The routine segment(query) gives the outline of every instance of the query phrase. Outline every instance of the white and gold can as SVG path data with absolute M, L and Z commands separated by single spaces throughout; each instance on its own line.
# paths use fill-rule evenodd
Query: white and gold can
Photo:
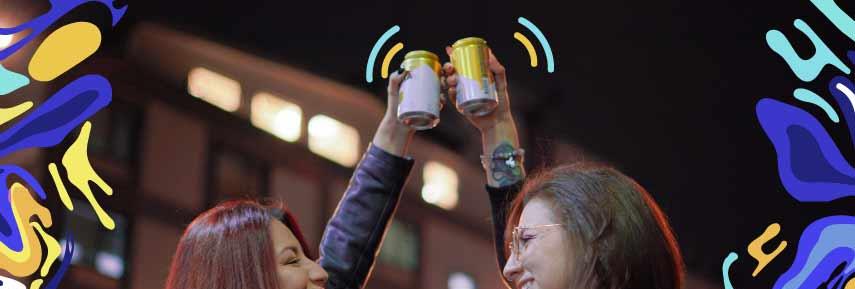
M 397 116 L 400 121 L 416 130 L 426 130 L 435 127 L 439 122 L 439 114 L 442 107 L 440 92 L 440 63 L 437 55 L 428 51 L 418 50 L 407 53 L 401 66 L 408 74 L 401 84 L 399 92 L 399 102 Z

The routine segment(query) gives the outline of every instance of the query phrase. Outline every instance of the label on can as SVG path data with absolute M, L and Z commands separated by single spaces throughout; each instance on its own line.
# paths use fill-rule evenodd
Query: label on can
M 403 122 L 418 130 L 433 128 L 438 123 L 441 106 L 440 101 L 440 82 L 437 67 L 428 63 L 420 63 L 414 67 L 410 66 L 406 67 L 410 74 L 404 79 L 399 92 L 400 100 L 398 108 L 398 118 Z

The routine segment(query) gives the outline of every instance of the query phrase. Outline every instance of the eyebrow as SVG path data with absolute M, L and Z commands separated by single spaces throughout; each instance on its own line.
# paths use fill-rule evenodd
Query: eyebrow
M 282 256 L 285 252 L 291 250 L 296 256 L 298 251 L 296 246 L 294 245 L 289 245 L 291 246 L 287 246 L 281 249 L 277 255 L 280 256 Z

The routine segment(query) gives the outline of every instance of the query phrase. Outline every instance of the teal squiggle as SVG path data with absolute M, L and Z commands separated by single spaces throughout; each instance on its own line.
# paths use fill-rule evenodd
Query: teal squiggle
M 366 81 L 369 83 L 373 82 L 373 69 L 375 61 L 380 49 L 385 42 L 400 30 L 400 26 L 396 25 L 386 31 L 375 43 L 370 53 L 366 67 L 365 75 L 366 77 Z
M 729 276 L 729 271 L 732 264 L 738 259 L 738 255 L 734 252 L 730 252 L 728 256 L 725 259 L 722 266 L 723 281 L 724 283 L 725 289 L 733 289 Z
M 546 38 L 542 32 L 530 21 L 523 17 L 519 17 L 518 22 L 530 30 L 536 37 L 540 43 L 543 48 L 547 63 L 547 71 L 550 73 L 554 72 L 555 67 L 552 50 Z
M 795 98 L 801 101 L 813 104 L 819 106 L 833 122 L 838 123 L 839 121 L 839 117 L 829 103 L 819 96 L 813 92 L 809 90 L 801 88 L 795 90 L 793 94 Z
M 811 28 L 807 23 L 800 19 L 796 19 L 793 24 L 794 26 L 809 38 L 815 49 L 815 53 L 810 59 L 804 59 L 799 56 L 786 36 L 781 32 L 777 30 L 769 30 L 766 34 L 766 40 L 767 44 L 770 48 L 784 59 L 791 69 L 799 79 L 805 82 L 809 82 L 814 80 L 825 66 L 830 64 L 837 68 L 845 74 L 849 74 L 850 70 L 829 48 Z

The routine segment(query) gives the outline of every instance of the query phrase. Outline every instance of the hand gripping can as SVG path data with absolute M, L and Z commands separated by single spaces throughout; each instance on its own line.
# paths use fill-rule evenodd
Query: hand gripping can
M 437 55 L 428 51 L 416 50 L 406 54 L 401 67 L 410 73 L 404 80 L 399 91 L 398 120 L 416 130 L 426 130 L 435 127 L 439 122 L 439 113 L 442 107 L 440 92 L 440 63 Z
M 482 116 L 488 114 L 494 110 L 498 103 L 497 93 L 493 74 L 489 71 L 488 62 L 488 47 L 485 40 L 477 37 L 471 37 L 458 40 L 453 44 L 452 63 L 458 74 L 456 104 L 458 111 L 466 115 L 477 116 Z

